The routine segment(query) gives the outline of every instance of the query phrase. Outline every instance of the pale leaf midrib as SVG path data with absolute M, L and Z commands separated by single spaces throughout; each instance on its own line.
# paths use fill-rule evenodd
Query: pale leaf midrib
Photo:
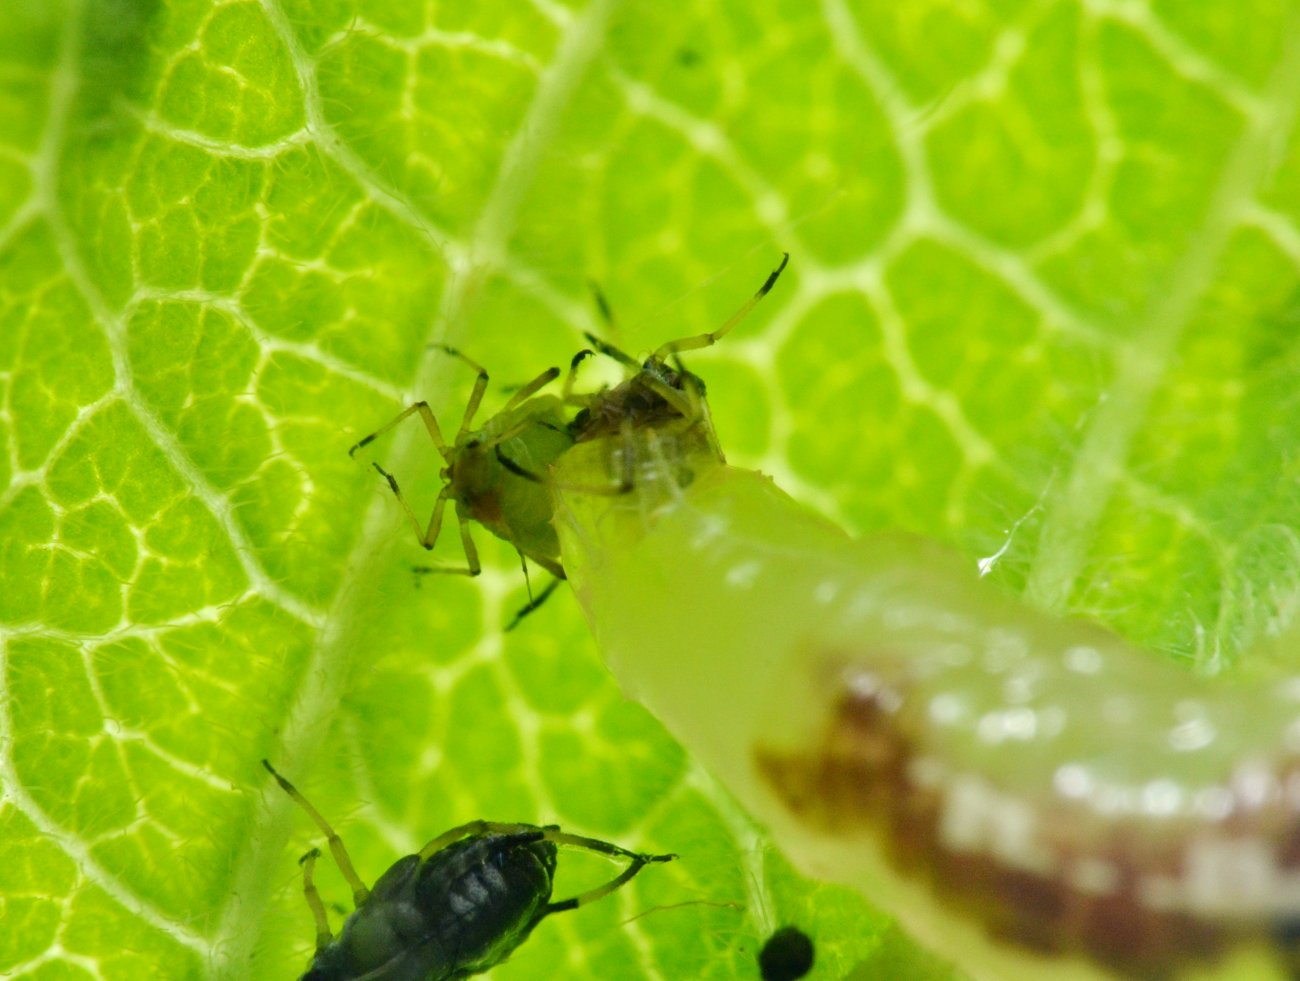
M 432 391 L 448 370 L 447 359 L 429 345 L 446 339 L 453 325 L 461 322 L 466 300 L 483 265 L 498 265 L 544 150 L 555 136 L 563 112 L 602 43 L 606 23 L 618 0 L 597 0 L 567 25 L 551 65 L 545 70 L 520 127 L 503 154 L 500 170 L 468 244 L 446 252 L 453 265 L 437 314 L 432 318 L 416 380 L 417 390 Z M 309 768 L 316 749 L 322 745 L 352 672 L 358 633 L 374 610 L 360 599 L 368 595 L 366 585 L 378 579 L 391 557 L 382 529 L 390 527 L 392 500 L 377 492 L 366 512 L 357 545 L 346 564 L 347 573 L 311 653 L 300 689 L 295 693 L 283 728 L 277 757 L 291 773 Z M 236 981 L 259 943 L 262 912 L 282 864 L 291 804 L 281 793 L 268 795 L 265 787 L 262 801 L 256 806 L 244 849 L 235 857 L 232 893 L 213 940 L 210 976 L 221 981 Z M 389 456 L 396 470 L 428 447 L 410 432 L 397 438 Z M 425 223 L 417 214 L 412 220 L 418 225 Z

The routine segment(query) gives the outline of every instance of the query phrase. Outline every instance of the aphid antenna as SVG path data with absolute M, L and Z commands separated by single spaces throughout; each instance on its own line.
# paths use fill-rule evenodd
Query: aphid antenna
M 742 321 L 773 287 L 789 261 L 789 253 L 783 253 L 782 261 L 775 270 L 771 272 L 759 290 L 744 304 L 717 330 L 683 338 L 664 344 L 653 353 L 652 359 L 661 362 L 679 351 L 700 349 L 713 345 Z
M 561 372 L 560 368 L 552 366 L 540 374 L 530 382 L 518 388 L 500 411 L 507 412 L 515 408 L 533 396 L 541 389 L 548 385 L 558 377 Z
M 515 553 L 519 558 L 519 568 L 524 570 L 524 589 L 528 594 L 528 604 L 524 609 L 537 609 L 538 600 L 533 594 L 533 577 L 528 575 L 528 559 L 525 559 L 524 554 L 516 548 Z M 519 620 L 520 615 L 516 615 L 514 620 Z
M 564 581 L 564 577 L 554 577 L 535 598 L 530 598 L 530 602 L 518 610 L 508 625 L 504 628 L 504 632 L 512 631 L 530 614 L 542 606 L 560 585 Z
M 588 279 L 586 284 L 596 306 L 601 319 L 604 323 L 607 330 L 612 334 L 617 334 L 618 326 L 610 304 L 601 287 L 594 279 Z
M 360 904 L 369 896 L 370 892 L 358 875 L 342 840 L 325 818 L 297 789 L 293 784 L 275 770 L 267 759 L 261 759 L 262 764 L 290 798 L 302 808 L 325 835 L 332 855 L 342 874 L 353 890 L 355 903 Z M 310 871 L 315 859 L 309 851 L 302 860 L 308 870 L 308 881 L 310 884 Z M 319 849 L 312 849 L 319 855 Z
M 696 900 L 687 900 L 670 904 L 661 904 L 650 907 L 620 922 L 619 926 L 625 926 L 649 915 L 686 908 L 705 906 L 720 909 L 729 909 L 743 912 L 746 908 L 743 903 L 735 901 L 718 901 L 698 899 Z
M 545 909 L 545 915 L 574 910 L 593 902 L 619 889 L 639 873 L 646 865 L 673 861 L 680 857 L 673 853 L 655 855 L 632 852 L 619 846 L 600 840 L 548 829 L 548 839 L 557 844 L 582 848 L 616 858 L 631 859 L 622 873 L 602 885 L 565 900 L 549 903 Z
M 503 393 L 512 395 L 512 399 L 503 407 L 503 411 L 530 397 L 560 374 L 560 369 L 552 366 L 535 378 L 526 383 L 501 385 L 497 389 Z M 520 392 L 527 393 L 521 396 Z

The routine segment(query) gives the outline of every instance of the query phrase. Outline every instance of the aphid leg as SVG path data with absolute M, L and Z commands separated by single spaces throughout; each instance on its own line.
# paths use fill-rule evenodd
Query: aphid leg
M 674 499 L 681 500 L 685 489 L 693 478 L 693 473 L 683 460 L 667 451 L 664 446 L 661 433 L 654 430 L 647 430 L 644 436 L 647 451 L 654 465 L 656 474 L 674 474 L 674 479 L 661 482 L 662 486 L 674 495 Z M 720 458 L 721 453 L 710 429 L 710 441 Z
M 463 435 L 470 430 L 473 420 L 489 382 L 489 375 L 483 367 L 456 349 L 446 345 L 438 345 L 441 349 L 450 355 L 458 358 L 471 368 L 476 371 L 477 375 L 458 430 L 455 443 L 459 444 Z
M 481 574 L 481 563 L 471 533 L 469 520 L 458 508 L 457 515 L 462 546 L 468 565 L 463 568 L 451 566 L 412 566 L 412 571 L 418 574 L 439 574 L 462 575 L 476 577 Z M 435 505 L 435 518 L 440 526 L 441 520 L 441 510 L 449 490 L 449 485 L 444 488 Z M 431 522 L 431 527 L 435 540 L 439 529 Z M 426 548 L 432 547 L 432 538 L 429 543 Z
M 481 571 L 481 567 L 476 547 L 473 541 L 470 528 L 470 521 L 458 507 L 457 514 L 463 551 L 466 557 L 468 565 L 467 570 L 446 570 L 455 573 L 462 572 L 472 577 L 478 576 Z
M 768 277 L 756 293 L 744 304 L 717 330 L 668 342 L 656 350 L 652 356 L 652 360 L 664 361 L 670 355 L 680 351 L 698 349 L 710 346 L 715 343 L 737 325 L 771 289 L 788 263 L 789 253 L 783 253 L 783 258 L 780 264 Z
M 709 442 L 719 462 L 725 465 L 726 461 L 725 454 L 716 436 L 716 432 L 712 424 L 711 411 L 707 399 L 700 397 L 698 409 L 702 425 L 704 425 L 709 436 Z
M 641 370 L 642 364 L 632 357 L 611 344 L 602 340 L 589 332 L 584 332 L 583 335 L 596 351 L 636 372 Z
M 562 387 L 561 398 L 565 404 L 576 404 L 585 406 L 589 401 L 589 397 L 574 395 L 573 390 L 577 375 L 577 369 L 581 362 L 595 353 L 592 349 L 581 349 L 571 360 L 570 367 Z
M 371 465 L 385 478 L 407 517 L 420 545 L 427 550 L 432 550 L 440 534 L 446 502 L 451 492 L 451 485 L 444 485 L 435 501 L 427 526 L 422 530 L 419 520 L 404 497 L 394 476 L 385 470 L 376 462 Z M 468 570 L 448 570 L 456 572 L 465 572 Z M 468 572 L 469 575 L 477 575 L 477 572 Z
M 418 413 L 438 451 L 450 463 L 450 450 L 442 435 L 440 428 L 427 402 L 422 400 L 414 403 L 381 428 L 361 439 L 349 449 L 349 455 L 354 456 L 356 452 L 393 428 L 412 415 Z
M 500 412 L 508 412 L 532 396 L 538 391 L 559 376 L 561 370 L 557 367 L 551 367 L 537 377 L 516 391 Z
M 312 848 L 299 861 L 303 871 L 303 890 L 308 905 L 312 912 L 316 927 L 316 951 L 320 951 L 330 944 L 333 938 L 324 904 L 314 883 L 314 874 L 315 864 L 321 853 L 318 848 Z
M 275 779 L 282 789 L 301 807 L 325 834 L 332 855 L 345 879 L 352 888 L 355 904 L 360 905 L 369 895 L 369 890 L 357 874 L 342 840 L 316 808 L 286 779 L 277 772 L 267 760 L 263 759 L 262 764 Z
M 564 580 L 563 577 L 555 577 L 535 598 L 531 598 L 529 603 L 520 609 L 505 628 L 505 632 L 509 632 L 516 628 L 525 617 L 540 607 L 555 591 Z
M 526 592 L 528 593 L 530 605 L 533 601 L 534 597 L 531 586 L 531 579 L 529 574 L 527 560 L 522 551 L 516 550 L 521 563 L 521 568 L 525 582 Z
M 725 464 L 726 459 L 712 424 L 711 412 L 707 399 L 693 385 L 682 390 L 675 390 L 647 373 L 644 383 L 671 404 L 678 413 L 678 418 L 659 427 L 660 432 L 676 435 L 685 434 L 697 426 L 702 426 L 707 436 L 707 442 L 719 462 Z
M 428 842 L 418 853 L 420 860 L 426 860 L 449 845 L 466 837 L 490 834 L 515 835 L 536 833 L 540 838 L 542 830 L 536 826 L 527 824 L 494 822 L 482 820 L 475 820 L 452 828 Z
M 544 556 L 534 556 L 533 561 L 539 565 L 552 575 L 556 579 L 562 581 L 567 578 L 564 568 L 560 563 Z
M 643 372 L 639 380 L 663 399 L 681 417 L 693 423 L 699 417 L 698 405 L 703 402 L 692 389 L 677 389 L 659 379 L 649 372 Z
M 566 432 L 564 428 L 542 420 L 526 417 L 508 429 L 498 434 L 488 442 L 482 445 L 486 448 L 495 448 L 499 461 L 501 457 L 500 445 L 513 439 L 520 434 L 533 427 L 545 428 L 562 434 Z M 542 478 L 538 477 L 534 482 L 542 482 Z
M 678 857 L 674 854 L 650 855 L 633 852 L 620 846 L 600 840 L 566 833 L 548 826 L 545 837 L 556 844 L 582 848 L 612 857 L 630 859 L 629 865 L 617 876 L 601 886 L 565 900 L 548 904 L 543 915 L 576 909 L 610 894 L 628 882 L 647 864 L 672 861 Z

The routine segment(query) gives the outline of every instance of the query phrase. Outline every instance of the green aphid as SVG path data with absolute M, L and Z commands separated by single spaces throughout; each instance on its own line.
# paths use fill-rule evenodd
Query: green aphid
M 531 471 L 543 472 L 573 445 L 564 408 L 564 397 L 536 394 L 559 376 L 559 368 L 550 368 L 515 392 L 503 408 L 477 429 L 472 426 L 489 380 L 487 371 L 454 348 L 444 349 L 477 371 L 477 377 L 455 438 L 448 444 L 430 407 L 424 400 L 415 402 L 382 428 L 358 441 L 349 451 L 350 455 L 417 413 L 445 464 L 440 473 L 443 484 L 426 525 L 421 523 L 403 495 L 395 477 L 376 462 L 373 466 L 386 480 L 408 518 L 420 545 L 431 550 L 440 535 L 446 502 L 454 501 L 466 566 L 419 566 L 421 572 L 478 576 L 482 569 L 470 529 L 472 521 L 516 547 L 527 575 L 526 559 L 534 562 L 559 579 L 564 578 L 556 534 L 551 522 L 553 507 L 550 491 L 531 480 L 521 479 L 499 461 L 502 456 Z

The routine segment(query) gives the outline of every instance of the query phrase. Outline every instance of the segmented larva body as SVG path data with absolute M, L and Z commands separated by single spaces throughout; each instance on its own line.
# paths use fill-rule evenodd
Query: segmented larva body
M 932 546 L 889 536 L 855 539 L 800 505 L 758 473 L 727 467 L 696 447 L 675 455 L 674 446 L 642 433 L 637 439 L 575 447 L 557 464 L 558 481 L 577 487 L 620 468 L 610 458 L 632 451 L 638 460 L 635 490 L 620 497 L 560 491 L 557 521 L 565 567 L 607 662 L 629 694 L 641 699 L 736 792 L 807 872 L 854 884 L 970 973 L 987 978 L 1253 978 L 1293 976 L 1292 944 L 1300 934 L 1300 679 L 1206 680 L 1089 625 L 1042 615 L 980 581 L 958 559 Z

